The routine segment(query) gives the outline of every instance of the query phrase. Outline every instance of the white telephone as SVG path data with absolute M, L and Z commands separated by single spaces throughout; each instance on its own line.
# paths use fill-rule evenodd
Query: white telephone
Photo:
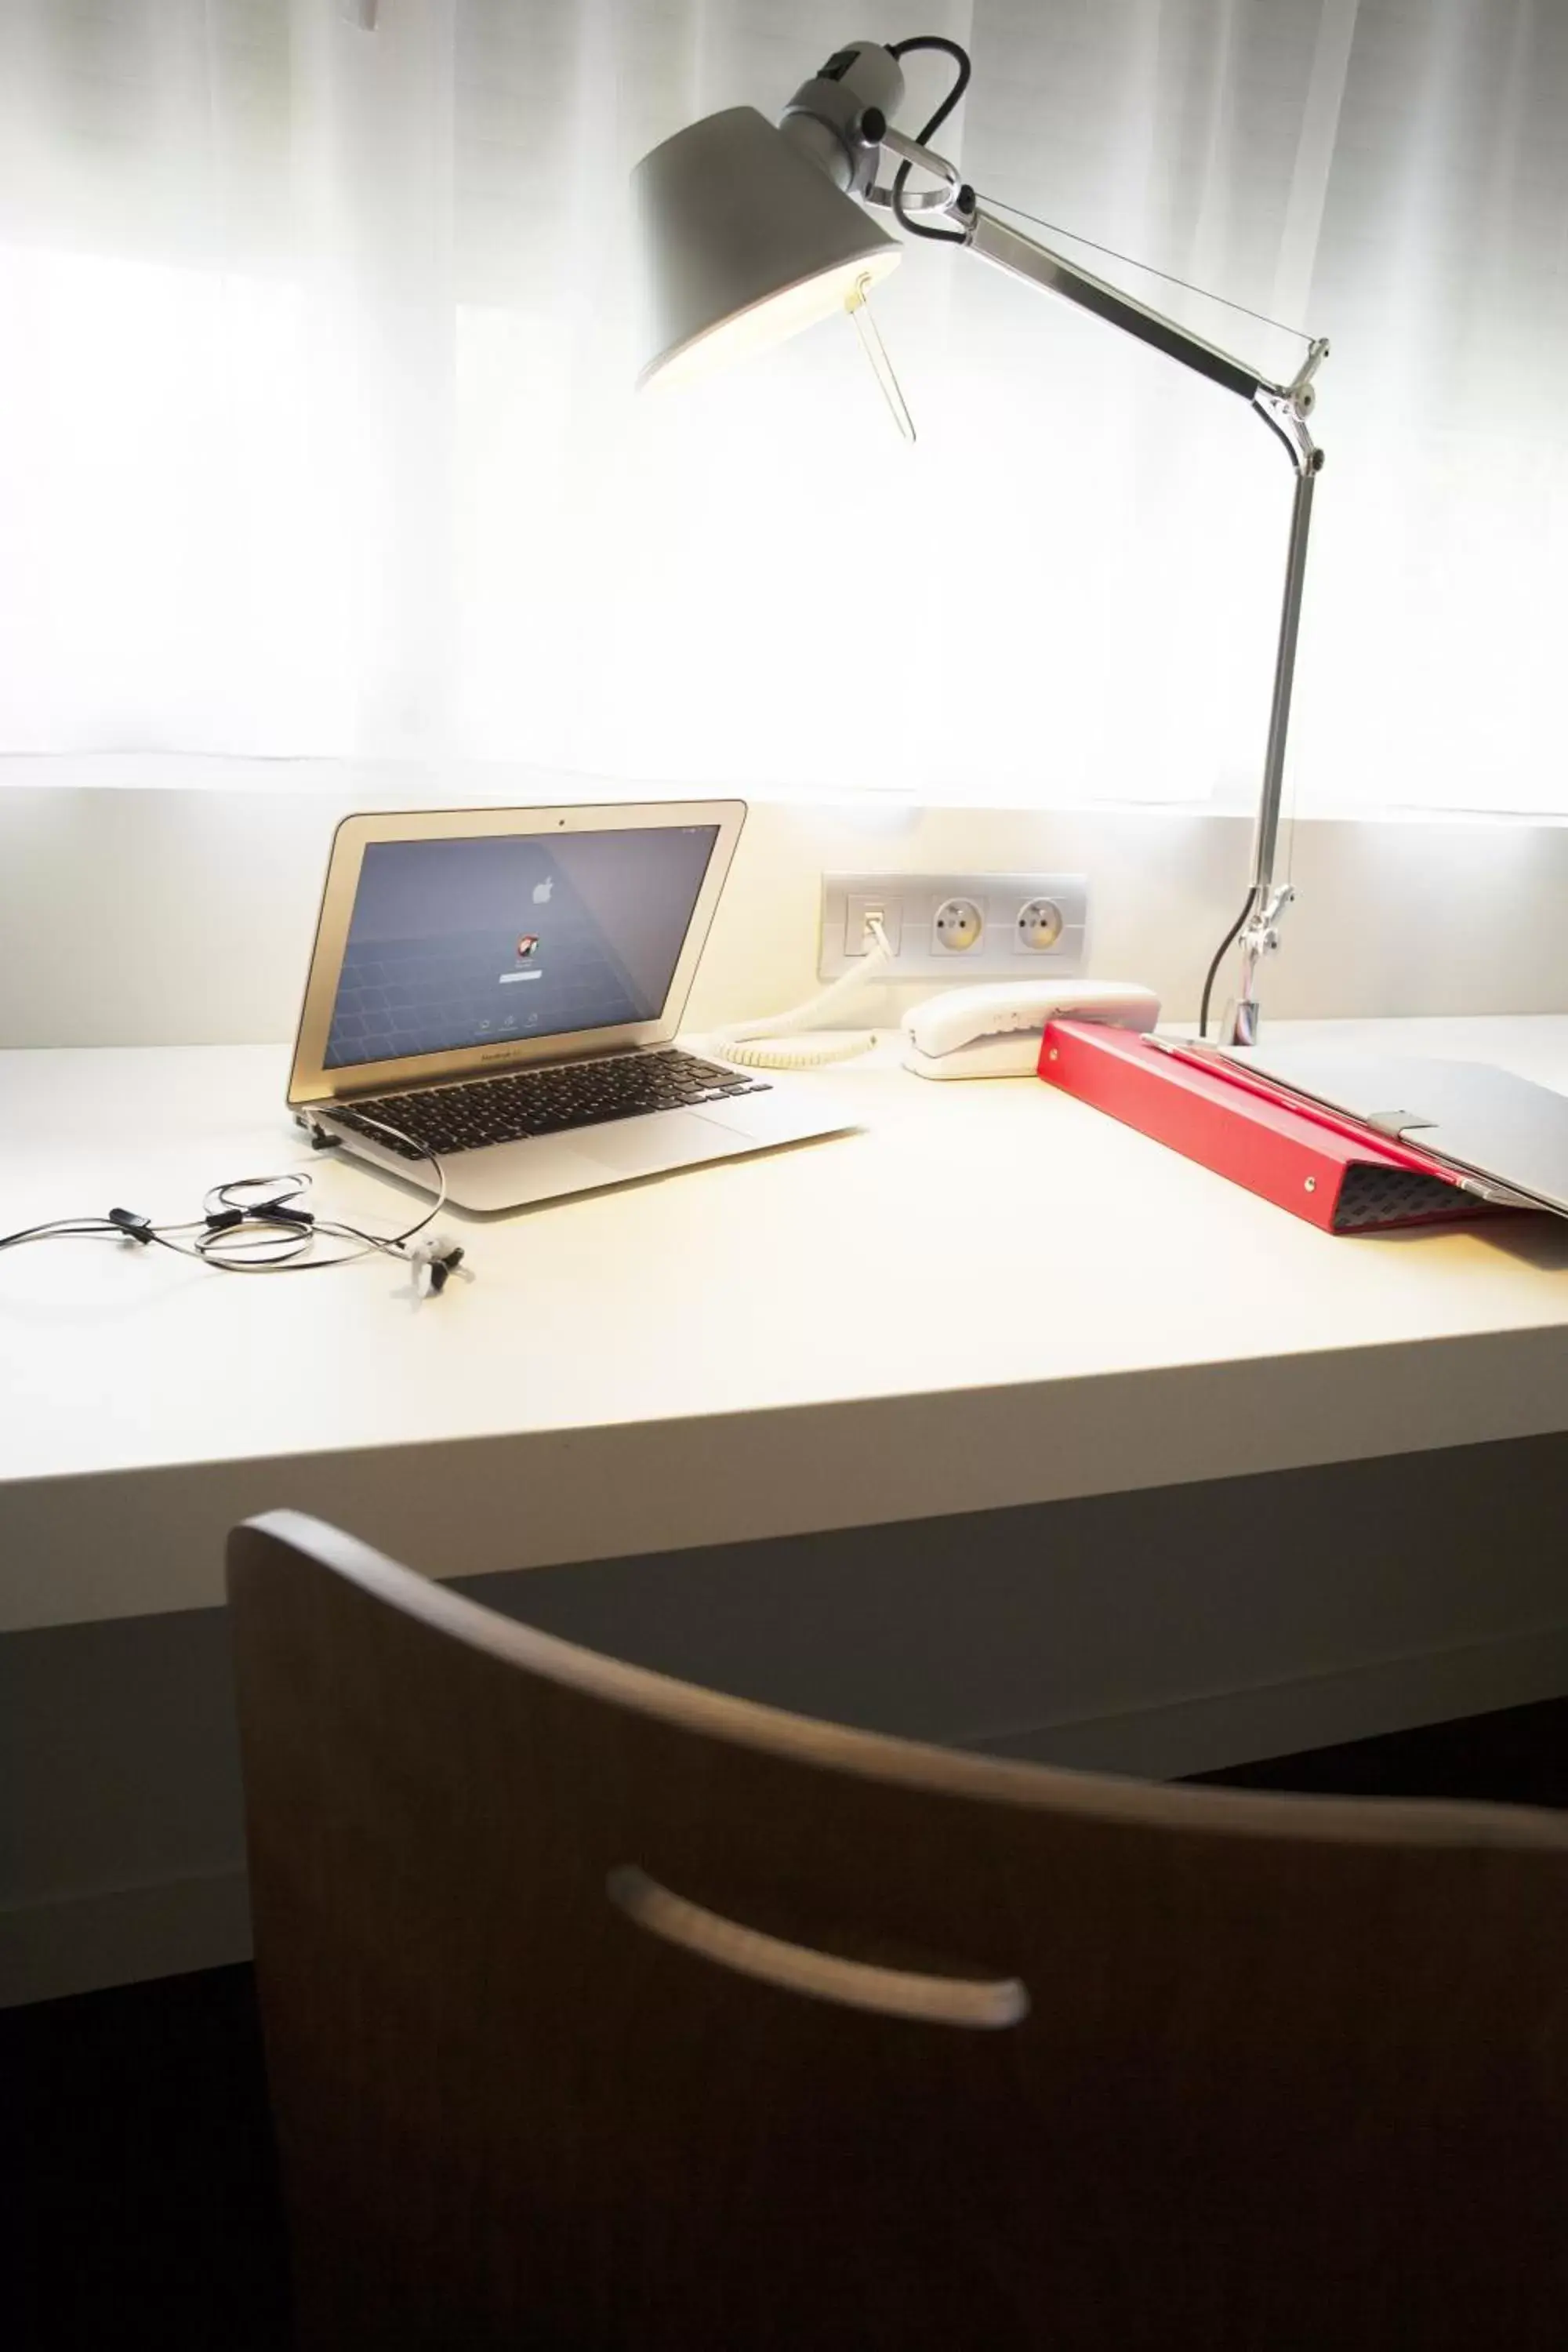
M 932 1079 L 1015 1076 L 1034 1074 L 1038 1061 L 1045 1024 L 1056 1017 L 1099 1021 L 1142 1033 L 1152 1031 L 1159 1018 L 1161 1002 L 1150 990 L 1133 982 L 1058 980 L 965 987 L 946 992 L 921 1003 L 907 1017 L 905 1067 Z

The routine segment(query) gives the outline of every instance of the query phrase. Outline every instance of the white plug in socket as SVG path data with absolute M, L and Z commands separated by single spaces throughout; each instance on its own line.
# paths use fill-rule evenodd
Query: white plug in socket
M 873 917 L 880 923 L 890 951 L 896 957 L 901 946 L 901 903 L 884 893 L 850 894 L 846 900 L 845 955 L 852 960 L 870 955 L 877 944 L 876 935 L 870 927 Z

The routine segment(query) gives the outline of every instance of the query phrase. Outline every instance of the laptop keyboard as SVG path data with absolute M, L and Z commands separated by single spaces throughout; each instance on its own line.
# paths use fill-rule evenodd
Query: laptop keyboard
M 500 1076 L 333 1107 L 331 1115 L 335 1124 L 365 1134 L 395 1154 L 412 1160 L 581 1129 L 659 1110 L 699 1107 L 770 1089 L 765 1082 L 673 1049 L 528 1069 Z M 407 1142 L 382 1131 L 376 1120 L 399 1130 Z

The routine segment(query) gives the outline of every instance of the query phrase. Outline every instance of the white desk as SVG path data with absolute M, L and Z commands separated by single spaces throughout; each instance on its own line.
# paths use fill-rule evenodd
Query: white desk
M 0 1313 L 10 1391 L 0 1426 L 0 1631 L 211 1605 L 220 1598 L 222 1533 L 247 1512 L 286 1501 L 338 1518 L 432 1573 L 463 1573 L 921 1517 L 1553 1432 L 1568 1427 L 1568 1227 L 1533 1219 L 1447 1233 L 1331 1239 L 1032 1080 L 942 1087 L 855 1064 L 811 1081 L 863 1108 L 866 1133 L 463 1229 L 475 1280 L 416 1306 L 402 1270 L 381 1259 L 337 1271 L 238 1278 L 131 1245 L 58 1241 L 0 1255 Z M 0 1055 L 5 1226 L 123 1203 L 169 1219 L 195 1213 L 209 1182 L 297 1162 L 296 1136 L 279 1112 L 285 1059 L 270 1048 L 176 1049 Z M 1486 1057 L 1568 1090 L 1568 1017 L 1331 1026 L 1393 1045 Z M 322 1199 L 363 1221 L 393 1221 L 404 1197 L 370 1174 L 322 1158 L 316 1166 Z
M 243 1956 L 247 1932 L 220 1578 L 226 1528 L 279 1503 L 317 1511 L 436 1574 L 493 1572 L 492 1596 L 578 1638 L 823 1715 L 1075 1764 L 1177 1773 L 1568 1690 L 1568 1569 L 1561 1536 L 1568 1431 L 1568 1224 L 1531 1220 L 1385 1237 L 1329 1238 L 1032 1080 L 946 1087 L 858 1064 L 810 1081 L 861 1107 L 866 1133 L 464 1229 L 476 1279 L 418 1305 L 393 1264 L 246 1279 L 126 1244 L 54 1242 L 1 1255 L 0 1718 L 16 1745 L 0 1895 L 0 2000 L 29 1999 Z M 170 1219 L 195 1213 L 212 1181 L 296 1161 L 279 1050 L 186 1049 L 0 1055 L 3 1227 L 123 1203 Z M 1568 1089 L 1568 1019 L 1366 1025 L 1368 1041 L 1480 1055 Z M 314 1162 L 324 1202 L 391 1226 L 404 1196 L 329 1157 Z

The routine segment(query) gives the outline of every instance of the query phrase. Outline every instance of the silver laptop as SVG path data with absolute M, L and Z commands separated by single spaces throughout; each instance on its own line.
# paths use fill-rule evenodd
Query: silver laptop
M 437 1160 L 452 1203 L 473 1212 L 497 1212 L 845 1130 L 852 1122 L 823 1104 L 809 1080 L 774 1079 L 674 1047 L 676 1034 L 746 814 L 743 802 L 391 814 L 349 817 L 335 834 L 294 1056 L 288 1099 L 300 1123 L 336 1138 L 347 1150 L 428 1192 L 438 1189 Z

